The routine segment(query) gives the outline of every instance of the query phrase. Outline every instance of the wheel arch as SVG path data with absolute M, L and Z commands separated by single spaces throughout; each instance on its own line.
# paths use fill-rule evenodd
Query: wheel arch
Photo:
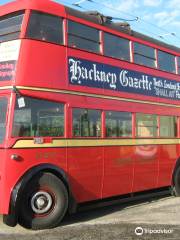
M 77 204 L 74 197 L 73 196 L 69 182 L 68 178 L 64 170 L 52 164 L 42 164 L 35 166 L 26 171 L 16 184 L 13 189 L 11 193 L 10 204 L 9 209 L 9 214 L 7 215 L 3 215 L 3 222 L 9 226 L 13 226 L 12 227 L 16 226 L 16 225 L 18 221 L 19 204 L 19 200 L 21 193 L 24 189 L 27 183 L 36 175 L 42 172 L 46 172 L 54 174 L 57 177 L 63 182 L 66 187 L 68 191 L 69 197 L 69 212 L 72 213 L 76 211 Z

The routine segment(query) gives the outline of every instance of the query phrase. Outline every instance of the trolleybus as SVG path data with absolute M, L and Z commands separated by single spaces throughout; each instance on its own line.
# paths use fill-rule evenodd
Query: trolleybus
M 134 196 L 138 193 L 145 193 L 150 190 L 170 187 L 177 196 L 180 194 L 180 49 L 131 30 L 128 24 L 113 22 L 107 17 L 97 12 L 81 12 L 49 0 L 18 0 L 0 6 L 0 163 L 0 213 L 4 215 L 4 222 L 12 227 L 18 223 L 27 228 L 38 229 L 51 228 L 57 226 L 61 221 L 66 213 L 75 211 L 78 206 L 84 203 L 120 196 Z

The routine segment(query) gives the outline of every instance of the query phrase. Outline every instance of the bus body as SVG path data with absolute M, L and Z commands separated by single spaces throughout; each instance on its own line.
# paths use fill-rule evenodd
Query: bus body
M 57 226 L 67 210 L 78 204 L 120 195 L 136 193 L 168 186 L 172 186 L 177 196 L 180 192 L 179 172 L 180 138 L 180 49 L 166 44 L 132 31 L 128 26 L 108 22 L 107 18 L 96 12 L 84 13 L 66 7 L 49 0 L 17 0 L 0 7 L 0 107 L 1 111 L 0 148 L 1 157 L 0 172 L 0 213 L 4 215 L 4 222 L 13 227 L 18 222 L 23 226 L 35 229 L 47 228 Z

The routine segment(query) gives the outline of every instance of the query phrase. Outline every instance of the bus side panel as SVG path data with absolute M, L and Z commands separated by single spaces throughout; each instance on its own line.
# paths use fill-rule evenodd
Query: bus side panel
M 179 157 L 179 150 L 178 152 L 179 146 L 177 145 L 165 145 L 161 147 L 161 156 L 159 162 L 159 174 L 158 183 L 158 187 L 171 185 L 172 179 L 172 175 L 176 162 L 176 161 Z
M 0 194 L 3 195 L 3 200 L 0 201 L 3 205 L 2 207 L 1 205 L 1 213 L 6 214 L 8 213 L 11 194 L 12 191 L 16 184 L 25 173 L 32 168 L 37 166 L 41 164 L 51 164 L 58 167 L 62 169 L 66 172 L 67 167 L 66 156 L 66 149 L 64 148 L 26 148 L 24 149 L 9 149 L 5 152 L 7 152 L 5 167 L 5 169 L 3 172 L 3 177 L 4 181 L 3 185 L 5 189 L 2 190 Z M 19 160 L 18 161 L 14 160 L 11 159 L 12 154 L 15 154 L 19 156 Z M 5 173 L 9 173 L 6 177 Z M 22 140 L 22 144 L 23 146 L 23 142 Z
M 103 197 L 115 196 L 116 195 L 131 193 L 132 189 L 133 177 L 133 161 L 134 147 L 128 146 L 119 146 L 115 147 L 107 147 L 105 148 L 104 159 L 105 162 L 104 167 L 105 168 L 104 172 L 103 193 Z
M 72 148 L 68 148 L 68 168 L 69 178 L 72 190 L 77 202 L 82 202 L 94 200 L 101 198 L 102 187 L 103 165 L 103 147 L 81 147 L 75 148 L 70 147 Z
M 136 192 L 155 188 L 157 187 L 158 169 L 158 161 L 159 155 L 158 151 L 159 147 L 156 145 L 145 145 L 143 146 L 136 146 L 135 149 L 135 154 L 134 173 L 133 192 Z
M 17 70 L 16 75 L 16 85 L 23 86 L 39 87 L 48 88 L 62 88 L 67 87 L 67 72 L 65 71 L 66 67 L 66 47 L 62 46 L 51 44 L 45 42 L 29 40 L 24 38 L 22 41 L 22 48 L 18 62 Z

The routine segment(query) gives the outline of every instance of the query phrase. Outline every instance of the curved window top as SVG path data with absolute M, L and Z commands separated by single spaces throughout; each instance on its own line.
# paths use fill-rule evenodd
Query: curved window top
M 44 41 L 59 44 L 63 44 L 63 21 L 60 17 L 44 13 L 35 11 L 32 11 L 31 13 L 29 22 L 26 34 L 26 37 L 29 38 Z
M 21 30 L 21 27 L 24 15 L 24 10 L 23 12 L 21 11 L 22 12 L 17 12 L 10 14 L 7 15 L 0 18 L 0 42 L 3 42 L 13 40 L 19 38 Z

